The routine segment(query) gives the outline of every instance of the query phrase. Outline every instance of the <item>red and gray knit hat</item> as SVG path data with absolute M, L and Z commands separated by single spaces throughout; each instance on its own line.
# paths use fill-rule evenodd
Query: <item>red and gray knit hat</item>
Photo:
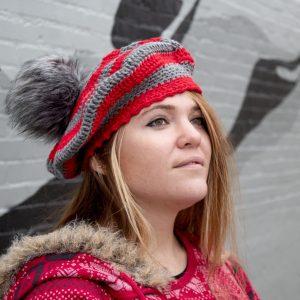
M 57 177 L 67 179 L 75 177 L 88 167 L 89 159 L 102 144 L 107 140 L 123 125 L 129 122 L 132 116 L 136 115 L 145 107 L 187 90 L 201 93 L 201 89 L 192 79 L 194 61 L 190 53 L 178 42 L 164 38 L 153 38 L 147 40 L 139 41 L 113 51 L 103 58 L 99 65 L 86 82 L 78 70 L 77 63 L 63 59 L 53 57 L 32 61 L 27 64 L 26 70 L 20 71 L 6 99 L 7 111 L 11 116 L 12 123 L 31 135 L 45 138 L 49 140 L 55 139 L 56 143 L 48 158 L 47 169 Z M 23 97 L 26 89 L 23 76 L 27 79 L 35 76 L 31 81 L 31 86 L 39 80 L 45 80 L 49 81 L 43 87 L 47 99 L 42 108 L 32 113 L 37 120 L 30 120 L 35 123 L 35 128 L 28 126 L 29 117 L 24 118 L 20 109 L 16 116 L 17 105 L 14 104 L 21 94 L 17 85 L 23 83 Z M 35 91 L 35 95 L 30 97 L 31 104 L 43 101 L 41 97 L 42 91 Z M 54 68 L 59 70 L 55 76 L 50 75 Z M 42 65 L 46 62 L 52 66 L 47 68 Z M 73 77 L 67 79 L 71 69 Z M 49 82 L 51 76 L 56 78 Z M 77 88 L 73 88 L 75 81 Z M 24 96 L 21 101 L 26 102 Z M 22 122 L 15 120 L 22 118 Z M 37 66 L 41 69 L 37 72 Z M 33 75 L 32 69 L 36 70 Z M 35 68 L 31 67 L 35 63 Z M 37 77 L 42 75 L 42 79 Z M 50 116 L 53 118 L 49 121 Z

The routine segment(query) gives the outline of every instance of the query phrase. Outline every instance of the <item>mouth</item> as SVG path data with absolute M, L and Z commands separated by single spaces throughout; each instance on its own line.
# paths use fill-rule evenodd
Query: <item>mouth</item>
M 174 169 L 175 168 L 183 168 L 181 167 L 196 168 L 202 167 L 204 166 L 204 162 L 202 158 L 198 157 L 194 157 L 186 160 L 184 160 L 175 165 Z

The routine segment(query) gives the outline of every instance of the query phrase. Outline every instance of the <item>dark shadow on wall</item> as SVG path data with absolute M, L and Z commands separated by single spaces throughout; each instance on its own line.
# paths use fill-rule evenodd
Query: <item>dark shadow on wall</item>
M 278 72 L 279 67 L 288 74 L 291 73 L 300 66 L 300 55 L 298 58 L 292 61 L 287 61 L 272 59 L 259 59 L 255 65 L 247 88 L 245 97 L 238 115 L 232 128 L 229 134 L 229 136 L 235 148 L 237 148 L 250 132 L 259 125 L 266 116 L 268 114 L 282 103 L 286 97 L 290 94 L 296 85 L 298 79 L 290 80 L 282 77 Z
M 122 0 L 117 10 L 115 17 L 111 35 L 112 43 L 115 48 L 119 48 L 133 41 L 159 36 L 160 36 L 164 29 L 168 27 L 178 14 L 182 5 L 182 0 L 146 0 L 140 1 Z
M 199 4 L 200 2 L 200 0 L 196 0 L 194 4 L 190 11 L 183 20 L 174 33 L 171 38 L 179 42 L 182 42 L 184 38 L 184 37 L 190 28 Z
M 111 35 L 112 39 L 112 43 L 115 48 L 121 47 L 129 43 L 137 40 L 160 36 L 161 36 L 163 32 L 177 17 L 183 4 L 183 0 L 161 0 L 141 1 L 122 0 L 116 13 Z M 196 0 L 188 13 L 181 22 L 176 30 L 172 35 L 172 38 L 180 42 L 181 42 L 188 31 L 193 21 L 195 13 L 200 2 L 200 0 Z
M 60 181 L 53 179 L 43 186 L 33 195 L 20 204 L 14 207 L 8 212 L 1 216 L 0 221 L 0 226 L 1 230 L 0 235 L 0 252 L 3 252 L 11 242 L 12 238 L 17 234 L 29 234 L 45 232 L 49 230 L 58 220 L 63 208 L 70 200 L 76 188 L 79 184 L 79 182 L 67 182 L 63 183 Z

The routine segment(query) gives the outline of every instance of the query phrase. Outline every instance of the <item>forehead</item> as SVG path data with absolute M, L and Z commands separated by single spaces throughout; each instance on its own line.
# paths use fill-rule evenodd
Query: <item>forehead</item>
M 199 104 L 193 100 L 192 96 L 189 93 L 185 92 L 186 93 L 178 94 L 176 95 L 171 97 L 167 97 L 163 100 L 159 102 L 154 103 L 150 106 L 142 109 L 139 114 L 139 115 L 143 115 L 152 110 L 161 108 L 162 109 L 170 109 L 195 110 L 200 110 Z

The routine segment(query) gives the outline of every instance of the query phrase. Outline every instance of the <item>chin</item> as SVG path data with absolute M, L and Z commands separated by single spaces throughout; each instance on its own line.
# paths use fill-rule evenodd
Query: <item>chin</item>
M 205 189 L 201 189 L 199 192 L 199 188 L 196 190 L 191 190 L 184 192 L 186 193 L 178 194 L 176 196 L 176 202 L 180 208 L 180 210 L 182 210 L 190 207 L 201 201 L 206 197 L 207 193 L 207 186 Z
M 201 200 L 207 195 L 208 187 L 206 182 L 204 182 L 199 184 L 186 185 L 185 187 L 180 194 L 190 199 L 198 199 L 199 202 Z
M 199 189 L 199 185 L 197 188 L 193 189 L 186 190 L 186 192 L 182 194 L 181 200 L 184 204 L 185 203 L 186 208 L 187 208 L 201 201 L 206 197 L 207 193 L 207 186 L 204 186 L 200 191 Z

